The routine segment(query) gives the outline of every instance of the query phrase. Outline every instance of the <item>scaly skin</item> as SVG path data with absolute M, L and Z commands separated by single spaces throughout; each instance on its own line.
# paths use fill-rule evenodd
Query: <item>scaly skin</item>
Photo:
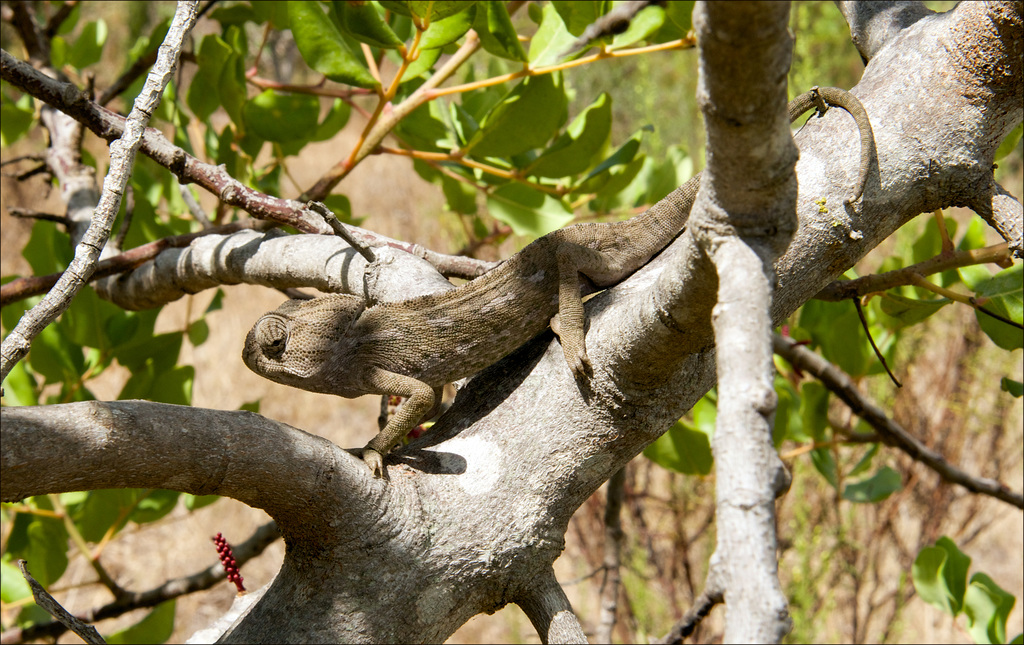
M 586 378 L 592 369 L 586 350 L 579 273 L 601 288 L 612 286 L 632 274 L 668 245 L 684 228 L 701 180 L 699 174 L 643 214 L 622 222 L 576 224 L 541 237 L 492 271 L 456 289 L 403 301 L 366 306 L 362 298 L 349 295 L 329 295 L 307 301 L 292 300 L 260 318 L 247 336 L 243 357 L 246 366 L 266 378 L 302 389 L 351 398 L 366 394 L 398 395 L 409 399 L 363 451 L 363 458 L 376 477 L 384 475 L 383 458 L 439 401 L 440 388 L 493 364 L 547 328 L 558 313 L 558 332 L 567 363 L 576 378 Z M 855 97 L 834 88 L 815 89 L 789 103 L 791 121 L 811 107 L 824 107 L 817 99 L 848 109 L 861 127 L 862 143 L 869 152 L 874 143 L 865 112 Z M 862 159 L 861 179 L 854 200 L 862 194 L 868 160 Z

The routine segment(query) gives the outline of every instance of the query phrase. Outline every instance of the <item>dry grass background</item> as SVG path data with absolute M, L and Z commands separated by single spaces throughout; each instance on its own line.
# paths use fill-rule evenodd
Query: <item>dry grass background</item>
M 778 504 L 782 553 L 780 571 L 799 623 L 792 639 L 848 642 L 853 640 L 909 642 L 972 642 L 962 625 L 915 598 L 910 599 L 909 564 L 920 547 L 947 533 L 974 558 L 972 571 L 985 571 L 1020 600 L 1024 599 L 1021 558 L 1024 547 L 1024 523 L 1020 512 L 940 483 L 931 472 L 886 449 L 880 459 L 904 473 L 905 488 L 877 506 L 841 503 L 803 457 L 790 462 L 796 474 L 794 489 Z M 970 312 L 949 308 L 906 344 L 902 365 L 906 388 L 897 395 L 876 393 L 902 424 L 970 472 L 996 477 L 1019 490 L 1024 482 L 1021 402 L 994 392 L 992 374 L 1021 377 L 1020 354 L 1006 355 L 981 336 Z M 713 479 L 677 477 L 640 458 L 630 465 L 623 521 L 626 538 L 626 590 L 620 597 L 619 641 L 643 640 L 660 636 L 698 594 L 713 543 Z M 363 445 L 375 433 L 378 399 L 369 396 L 353 401 L 300 391 L 266 381 L 247 370 L 239 359 L 244 335 L 256 318 L 285 299 L 276 291 L 244 285 L 225 288 L 224 308 L 209 315 L 210 337 L 203 346 L 184 345 L 181 362 L 196 366 L 193 405 L 228 410 L 259 398 L 262 414 L 328 438 L 343 447 Z M 241 542 L 269 518 L 262 512 L 226 498 L 192 514 L 180 507 L 162 521 L 142 526 L 129 525 L 103 552 L 103 563 L 122 586 L 140 591 L 204 568 L 217 560 L 209 537 L 220 531 L 232 542 Z M 458 221 L 444 212 L 440 191 L 417 178 L 408 159 L 381 156 L 368 158 L 338 188 L 350 198 L 354 216 L 367 218 L 364 226 L 393 237 L 451 253 L 464 242 Z M 597 585 L 603 545 L 603 490 L 580 508 L 567 535 L 567 548 L 555 569 L 589 633 L 599 616 Z M 9 217 L 6 206 L 29 206 L 43 211 L 64 212 L 57 193 L 38 177 L 22 184 L 3 176 L 0 194 L 2 274 L 28 272 L 20 252 L 32 225 Z M 493 616 L 475 616 L 449 642 L 538 642 L 536 634 L 521 610 L 511 605 Z M 213 589 L 180 599 L 172 641 L 179 641 L 213 621 L 231 604 L 234 589 L 224 582 Z M 287 164 L 302 189 L 351 149 L 363 121 L 356 115 L 336 141 L 311 146 Z M 75 555 L 55 594 L 71 611 L 82 611 L 111 600 L 81 556 Z M 171 304 L 161 313 L 156 331 L 179 330 L 205 308 L 212 295 L 204 292 Z M 284 557 L 280 541 L 241 570 L 249 589 L 269 583 Z M 115 365 L 89 385 L 98 399 L 115 399 L 128 374 Z M 720 641 L 723 610 L 719 607 L 696 635 L 696 640 Z M 45 141 L 39 132 L 3 154 L 6 159 L 42 147 Z M 99 625 L 104 634 L 133 623 L 145 614 L 140 611 Z M 1017 603 L 1007 630 L 1011 636 L 1022 631 L 1022 607 Z M 104 164 L 106 148 L 87 135 L 87 148 Z M 1007 188 L 1021 196 L 1020 161 Z M 843 423 L 846 411 L 839 405 L 832 410 L 835 423 Z M 301 191 L 284 179 L 285 196 L 293 197 Z M 203 194 L 201 202 L 212 211 L 214 198 Z M 509 242 L 499 251 L 504 257 L 514 250 Z M 72 634 L 59 641 L 80 642 Z

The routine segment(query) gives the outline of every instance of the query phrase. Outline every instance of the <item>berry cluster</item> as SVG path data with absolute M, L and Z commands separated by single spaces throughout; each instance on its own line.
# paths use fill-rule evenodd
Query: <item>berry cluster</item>
M 219 558 L 226 573 L 227 580 L 233 583 L 240 594 L 246 591 L 243 584 L 243 579 L 239 571 L 237 563 L 234 558 L 231 547 L 221 533 L 217 533 L 212 539 L 216 546 Z

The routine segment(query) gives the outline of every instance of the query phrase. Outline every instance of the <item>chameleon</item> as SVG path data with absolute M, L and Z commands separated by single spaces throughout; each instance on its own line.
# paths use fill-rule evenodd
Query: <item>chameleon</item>
M 701 180 L 699 173 L 645 212 L 628 220 L 608 223 L 578 223 L 540 237 L 488 273 L 454 289 L 397 302 L 369 303 L 355 295 L 331 294 L 309 300 L 290 300 L 258 319 L 246 337 L 242 360 L 251 370 L 271 380 L 310 391 L 352 398 L 367 394 L 407 396 L 408 400 L 361 452 L 374 477 L 386 477 L 382 459 L 439 401 L 443 385 L 469 376 L 496 362 L 550 326 L 559 337 L 567 365 L 576 379 L 585 379 L 593 372 L 586 348 L 580 274 L 598 288 L 607 288 L 626 278 L 667 247 L 684 229 Z M 861 132 L 862 153 L 860 173 L 853 200 L 862 196 L 874 143 L 870 123 L 861 103 L 846 91 L 835 88 L 814 88 L 788 104 L 790 122 L 814 106 L 821 112 L 833 104 L 852 114 Z

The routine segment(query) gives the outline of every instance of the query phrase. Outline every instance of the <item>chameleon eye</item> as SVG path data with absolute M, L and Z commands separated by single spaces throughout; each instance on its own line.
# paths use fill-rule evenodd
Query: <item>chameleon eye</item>
M 279 317 L 271 316 L 263 319 L 256 326 L 256 336 L 259 346 L 266 357 L 271 358 L 281 358 L 287 346 L 288 334 L 287 323 Z

